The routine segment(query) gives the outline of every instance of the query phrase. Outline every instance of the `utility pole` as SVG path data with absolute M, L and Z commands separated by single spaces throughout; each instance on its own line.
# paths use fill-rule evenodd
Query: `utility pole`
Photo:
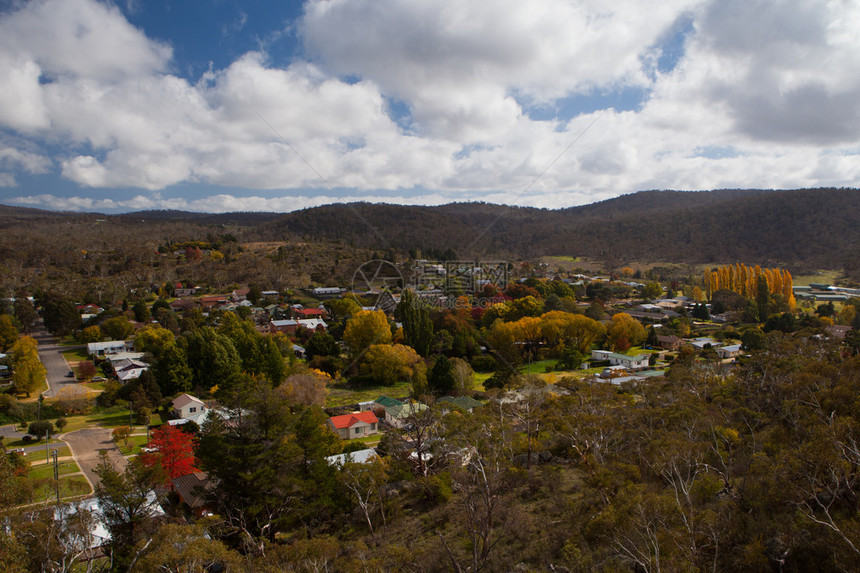
M 57 505 L 59 508 L 60 502 L 59 479 L 58 456 L 56 448 L 53 452 L 54 476 L 56 487 L 56 493 Z
M 37 420 L 41 420 L 40 414 L 41 410 L 41 406 L 44 399 L 44 394 L 40 393 L 38 400 L 37 415 Z

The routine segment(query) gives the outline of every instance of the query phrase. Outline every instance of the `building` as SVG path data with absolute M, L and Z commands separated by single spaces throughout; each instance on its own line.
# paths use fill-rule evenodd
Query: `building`
M 642 354 L 635 356 L 631 356 L 615 353 L 605 350 L 592 350 L 592 360 L 599 361 L 609 361 L 611 366 L 621 366 L 626 369 L 635 369 L 647 367 L 649 362 L 649 354 Z
M 87 351 L 90 356 L 99 357 L 103 357 L 107 355 L 117 354 L 121 352 L 128 352 L 132 351 L 134 347 L 132 341 L 109 341 L 105 342 L 96 342 L 87 344 Z
M 332 430 L 342 439 L 352 439 L 377 434 L 379 421 L 375 414 L 371 411 L 364 411 L 332 417 L 328 419 L 327 423 Z
M 319 287 L 313 289 L 312 292 L 313 296 L 322 299 L 338 298 L 345 290 L 338 287 Z
M 427 409 L 427 406 L 419 402 L 412 401 L 398 405 L 385 407 L 385 421 L 396 428 L 403 428 L 407 423 L 409 417 Z
M 173 413 L 177 416 L 177 420 L 172 420 L 168 422 L 172 425 L 180 425 L 192 421 L 201 426 L 208 416 L 208 410 L 204 402 L 196 397 L 183 393 L 172 401 Z

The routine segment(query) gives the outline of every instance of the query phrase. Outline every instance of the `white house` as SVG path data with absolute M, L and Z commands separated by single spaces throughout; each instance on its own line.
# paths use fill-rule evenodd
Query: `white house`
M 132 351 L 134 347 L 132 341 L 112 341 L 87 343 L 87 351 L 90 356 L 102 357 L 108 355 Z
M 203 401 L 193 396 L 183 393 L 172 401 L 173 411 L 178 419 L 170 421 L 171 425 L 180 425 L 189 421 L 193 421 L 201 426 L 208 416 L 208 409 Z
M 601 361 L 609 361 L 610 365 L 615 366 L 621 366 L 628 369 L 634 369 L 643 368 L 648 366 L 649 358 L 649 354 L 642 354 L 635 356 L 631 356 L 615 353 L 605 350 L 592 350 L 592 360 Z

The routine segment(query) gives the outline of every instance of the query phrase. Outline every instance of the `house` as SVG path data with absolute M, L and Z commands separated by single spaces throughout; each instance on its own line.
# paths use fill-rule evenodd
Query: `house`
M 446 413 L 451 410 L 450 406 L 454 406 L 471 414 L 475 408 L 483 406 L 481 402 L 469 396 L 461 396 L 457 397 L 445 396 L 437 400 L 437 403 L 442 404 L 443 412 Z
M 229 301 L 228 297 L 224 295 L 211 295 L 209 296 L 204 296 L 200 298 L 200 303 L 204 309 L 213 309 L 219 307 L 228 303 Z
M 182 299 L 177 299 L 169 303 L 170 308 L 175 312 L 181 312 L 193 309 L 198 307 L 198 303 L 196 300 L 188 298 L 180 298 Z
M 103 357 L 107 355 L 116 354 L 122 352 L 132 351 L 134 347 L 132 341 L 108 341 L 106 342 L 96 342 L 87 344 L 87 349 L 88 355 L 96 357 Z
M 339 297 L 345 290 L 338 287 L 320 287 L 312 289 L 313 296 L 323 299 L 334 298 Z
M 177 423 L 170 425 L 180 425 L 189 421 L 193 421 L 199 425 L 202 425 L 206 418 L 208 413 L 205 403 L 201 400 L 193 396 L 183 393 L 172 401 L 173 413 L 177 416 L 178 420 L 170 420 Z
M 702 350 L 709 347 L 712 348 L 716 348 L 723 345 L 718 341 L 709 337 L 700 337 L 690 340 L 689 342 L 692 346 L 698 350 Z
M 246 300 L 248 295 L 250 292 L 250 288 L 245 287 L 233 290 L 230 296 L 234 302 L 240 302 Z
M 292 349 L 296 358 L 302 359 L 306 359 L 306 349 L 301 346 L 296 344 L 292 344 Z
M 124 383 L 139 378 L 142 372 L 146 371 L 150 366 L 146 363 L 138 360 L 125 358 L 117 361 L 111 361 L 111 365 L 117 378 Z
M 647 367 L 649 362 L 649 354 L 642 354 L 635 356 L 631 356 L 615 353 L 605 350 L 592 350 L 592 359 L 598 361 L 609 361 L 611 366 L 621 366 L 627 369 L 634 369 Z
M 193 296 L 198 289 L 196 287 L 184 286 L 180 283 L 175 283 L 174 290 L 174 296 L 178 298 L 185 297 Z
M 339 454 L 326 457 L 326 462 L 330 465 L 337 466 L 341 466 L 347 463 L 367 463 L 377 457 L 377 454 L 374 448 L 368 448 L 347 453 Z
M 297 319 L 298 326 L 306 327 L 309 330 L 318 332 L 322 331 L 323 332 L 327 330 L 327 324 L 324 320 L 317 318 L 312 318 L 308 319 Z
M 269 323 L 269 333 L 274 334 L 280 332 L 288 334 L 292 334 L 296 332 L 297 328 L 301 326 L 313 331 L 327 331 L 327 325 L 323 319 L 306 319 L 292 320 L 288 319 L 286 320 L 271 320 Z
M 665 350 L 670 351 L 679 351 L 684 342 L 683 339 L 674 335 L 669 336 L 657 335 L 657 346 Z
M 204 472 L 195 472 L 172 480 L 172 488 L 177 494 L 181 502 L 189 506 L 197 517 L 202 517 L 206 515 L 211 515 L 211 509 L 207 502 L 207 494 L 213 490 L 215 486 L 215 480 L 209 478 L 208 474 Z
M 358 412 L 332 417 L 328 419 L 327 423 L 332 430 L 342 439 L 350 439 L 362 437 L 378 433 L 378 419 L 374 413 L 370 411 Z
M 271 320 L 269 323 L 269 334 L 284 333 L 291 334 L 295 332 L 298 325 L 298 321 L 287 319 L 289 320 Z
M 95 304 L 87 304 L 85 305 L 81 305 L 77 306 L 79 313 L 89 315 L 96 315 L 101 313 L 105 310 L 103 308 Z
M 324 309 L 314 308 L 303 308 L 299 309 L 293 309 L 294 316 L 298 319 L 320 319 L 325 317 L 327 313 Z
M 398 405 L 385 407 L 385 421 L 396 428 L 403 428 L 407 423 L 407 419 L 411 416 L 427 409 L 427 406 L 419 402 L 411 401 Z
M 720 359 L 736 358 L 742 354 L 741 344 L 736 344 L 727 346 L 716 348 L 716 352 Z
M 829 325 L 824 329 L 831 337 L 836 339 L 843 340 L 847 337 L 848 332 L 852 330 L 852 326 L 840 325 Z

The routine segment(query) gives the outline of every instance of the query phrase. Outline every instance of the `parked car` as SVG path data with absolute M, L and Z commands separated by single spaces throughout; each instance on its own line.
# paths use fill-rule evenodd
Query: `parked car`
M 92 382 L 102 382 L 106 381 L 106 378 L 102 376 L 96 376 L 92 378 Z
M 68 378 L 73 378 L 75 377 L 75 373 L 72 371 L 70 371 L 64 376 Z
M 141 453 L 154 453 L 158 451 L 158 449 L 153 447 L 143 447 L 140 449 Z

